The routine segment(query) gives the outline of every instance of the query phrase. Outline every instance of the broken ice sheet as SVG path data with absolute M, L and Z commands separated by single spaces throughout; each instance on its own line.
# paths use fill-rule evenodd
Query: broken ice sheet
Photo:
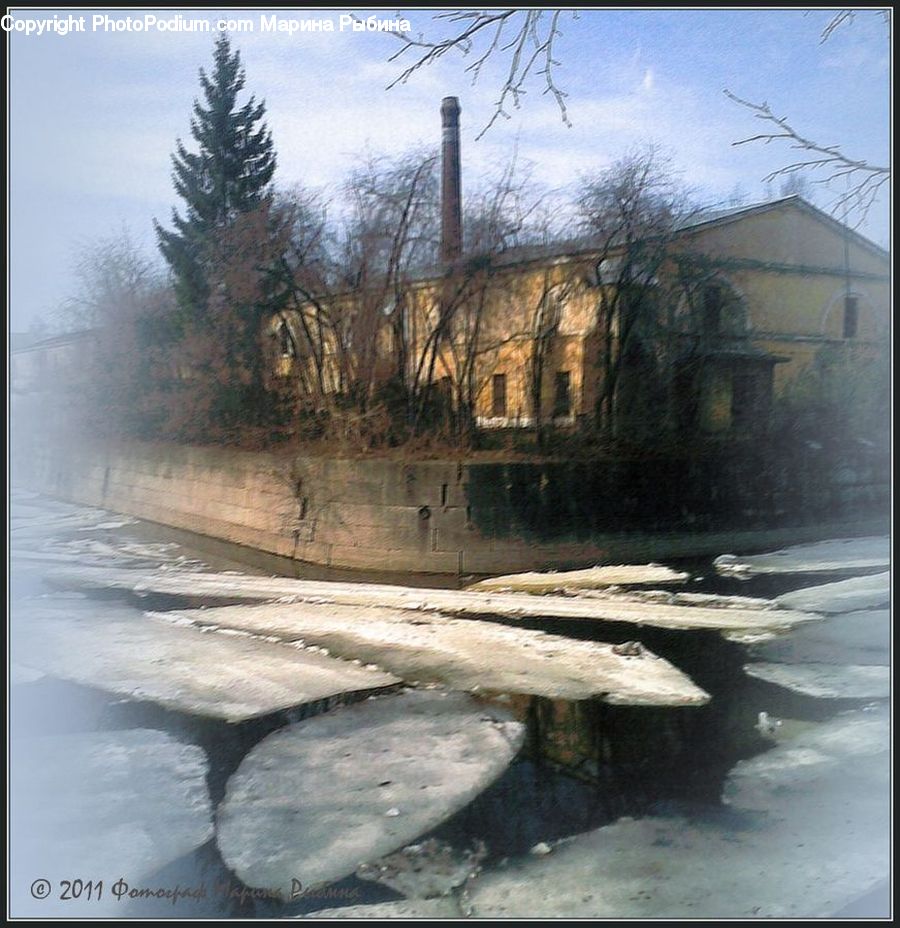
M 572 590 L 587 590 L 627 584 L 642 585 L 685 581 L 689 574 L 653 563 L 641 565 L 607 565 L 572 571 L 529 572 L 493 577 L 469 585 L 467 589 L 479 591 L 498 591 L 502 590 L 535 593 L 541 593 Z
M 882 699 L 890 696 L 890 668 L 886 666 L 825 664 L 817 663 L 790 664 L 759 662 L 745 665 L 744 670 L 748 675 L 812 698 Z
M 227 784 L 225 798 L 218 810 L 218 845 L 226 863 L 246 885 L 289 893 L 294 879 L 309 887 L 336 881 L 355 872 L 361 862 L 376 860 L 414 841 L 474 799 L 506 769 L 524 740 L 524 726 L 496 707 L 482 705 L 464 694 L 439 691 L 409 691 L 402 694 L 369 699 L 281 729 L 254 746 Z M 387 816 L 392 808 L 400 814 Z
M 460 850 L 435 838 L 430 838 L 422 842 L 411 845 L 371 863 L 363 864 L 355 872 L 359 878 L 384 885 L 401 893 L 407 898 L 426 899 L 448 895 L 456 888 L 463 885 L 479 868 L 487 853 L 485 845 L 479 841 L 471 848 Z
M 867 576 L 855 577 L 842 581 L 801 589 L 779 596 L 776 601 L 780 608 L 825 613 L 843 613 L 878 608 L 890 602 L 890 572 L 884 572 Z
M 860 538 L 831 539 L 811 544 L 793 546 L 773 552 L 756 555 L 740 555 L 726 554 L 716 558 L 714 564 L 719 573 L 747 577 L 757 574 L 847 571 L 890 566 L 890 539 L 886 536 L 871 536 Z

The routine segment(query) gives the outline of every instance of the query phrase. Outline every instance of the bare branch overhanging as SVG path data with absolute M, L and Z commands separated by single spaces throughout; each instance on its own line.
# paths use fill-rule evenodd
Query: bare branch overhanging
M 729 99 L 753 112 L 755 117 L 771 128 L 731 143 L 735 146 L 756 142 L 768 144 L 774 141 L 785 141 L 793 149 L 806 152 L 809 157 L 802 157 L 769 173 L 764 179 L 768 182 L 778 177 L 790 176 L 801 171 L 820 171 L 824 174 L 813 182 L 820 184 L 829 184 L 842 179 L 847 183 L 845 191 L 837 195 L 834 205 L 835 210 L 856 208 L 858 216 L 855 226 L 864 221 L 880 190 L 890 181 L 891 171 L 890 166 L 870 164 L 867 160 L 855 158 L 844 153 L 838 145 L 825 145 L 808 138 L 794 127 L 785 116 L 777 116 L 766 102 L 754 103 L 740 97 L 726 89 L 724 93 Z
M 397 61 L 406 53 L 415 52 L 415 58 L 398 76 L 387 85 L 387 89 L 406 83 L 415 72 L 437 61 L 454 49 L 467 56 L 473 51 L 476 39 L 483 35 L 490 36 L 486 48 L 465 70 L 472 75 L 472 83 L 476 83 L 487 61 L 493 56 L 506 53 L 510 56 L 509 65 L 491 116 L 476 138 L 481 138 L 499 118 L 511 119 L 508 107 L 519 108 L 523 97 L 527 95 L 526 83 L 532 74 L 542 75 L 545 83 L 542 93 L 551 95 L 559 108 L 563 124 L 571 126 L 566 103 L 567 94 L 556 82 L 555 69 L 561 66 L 553 55 L 554 43 L 562 34 L 558 24 L 563 11 L 512 9 L 494 13 L 483 11 L 450 11 L 435 15 L 435 19 L 462 26 L 450 36 L 437 42 L 427 41 L 421 33 L 416 39 L 401 33 L 391 33 L 402 45 L 388 60 Z M 578 12 L 570 11 L 575 19 Z
M 836 30 L 843 25 L 852 23 L 855 18 L 856 11 L 849 9 L 842 9 L 833 16 L 822 30 L 819 44 L 823 44 L 828 41 Z M 879 9 L 872 11 L 882 19 L 885 25 L 889 27 L 890 23 L 890 9 Z

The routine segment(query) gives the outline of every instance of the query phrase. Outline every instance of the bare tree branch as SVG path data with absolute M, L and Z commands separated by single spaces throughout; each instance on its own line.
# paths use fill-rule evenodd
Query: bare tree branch
M 489 59 L 508 56 L 508 66 L 492 115 L 476 138 L 481 138 L 499 118 L 511 119 L 508 107 L 520 108 L 523 99 L 527 94 L 526 84 L 532 75 L 542 75 L 545 85 L 542 93 L 551 95 L 559 108 L 563 124 L 571 126 L 565 101 L 567 95 L 556 82 L 555 69 L 561 66 L 554 56 L 554 43 L 562 34 L 558 24 L 563 11 L 512 9 L 499 12 L 457 10 L 438 14 L 433 19 L 454 25 L 455 30 L 448 38 L 432 42 L 420 35 L 417 39 L 401 33 L 390 33 L 402 43 L 400 49 L 390 56 L 389 61 L 398 61 L 408 52 L 414 58 L 395 79 L 388 84 L 388 89 L 407 82 L 418 70 L 436 62 L 453 49 L 466 56 L 474 51 L 477 40 L 487 37 L 486 47 L 465 69 L 476 83 Z M 571 10 L 573 17 L 577 19 L 577 12 Z
M 820 39 L 820 44 L 826 42 L 835 30 L 839 28 L 842 24 L 851 22 L 854 18 L 854 12 L 848 9 L 844 9 L 837 13 L 829 22 L 822 31 Z
M 773 171 L 765 177 L 765 182 L 792 175 L 802 171 L 818 171 L 824 174 L 813 182 L 821 184 L 833 184 L 837 181 L 844 181 L 845 191 L 837 195 L 834 205 L 836 211 L 854 209 L 857 213 L 856 226 L 863 222 L 882 187 L 890 181 L 891 167 L 880 165 L 873 165 L 845 154 L 838 145 L 823 145 L 803 135 L 789 123 L 787 117 L 776 115 L 765 101 L 757 104 L 746 100 L 726 89 L 724 93 L 729 99 L 754 113 L 754 118 L 761 120 L 766 126 L 766 130 L 731 143 L 735 146 L 756 142 L 768 144 L 774 141 L 786 141 L 790 148 L 807 153 L 795 161 Z
M 596 424 L 607 438 L 613 438 L 620 425 L 621 382 L 628 369 L 632 352 L 644 350 L 658 340 L 660 309 L 667 301 L 664 268 L 672 256 L 677 231 L 697 213 L 692 194 L 677 181 L 668 158 L 656 145 L 650 145 L 631 151 L 599 174 L 582 177 L 577 205 L 582 230 L 595 250 L 596 300 L 594 329 L 599 337 L 596 362 L 600 377 L 595 410 Z
M 842 9 L 832 17 L 822 30 L 820 37 L 820 44 L 824 44 L 832 35 L 835 31 L 843 25 L 852 23 L 855 18 L 855 11 L 850 9 Z M 890 23 L 890 9 L 880 9 L 871 11 L 881 18 L 885 25 L 889 27 Z

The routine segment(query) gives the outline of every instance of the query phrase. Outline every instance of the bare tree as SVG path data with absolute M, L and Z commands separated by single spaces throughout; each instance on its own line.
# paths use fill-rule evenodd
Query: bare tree
M 853 22 L 856 15 L 856 11 L 849 9 L 842 9 L 832 16 L 832 17 L 820 33 L 820 44 L 825 43 L 832 35 L 837 30 L 842 26 Z M 870 11 L 882 20 L 886 27 L 890 28 L 890 11 L 886 9 Z
M 797 127 L 794 121 L 786 115 L 778 115 L 766 101 L 752 102 L 725 88 L 724 93 L 732 101 L 750 111 L 761 124 L 761 130 L 732 144 L 738 146 L 753 143 L 785 143 L 791 150 L 799 153 L 795 160 L 771 172 L 764 179 L 764 183 L 779 179 L 790 180 L 800 175 L 813 175 L 814 183 L 831 187 L 835 190 L 834 211 L 848 217 L 851 213 L 855 214 L 855 227 L 864 222 L 877 197 L 890 181 L 891 170 L 889 165 L 871 163 L 867 160 L 847 153 L 840 144 L 828 144 L 814 139 Z M 834 14 L 820 32 L 820 44 L 828 42 L 840 28 L 853 22 L 857 12 L 850 9 L 842 9 Z M 890 28 L 890 12 L 886 10 L 873 10 L 875 14 Z
M 782 178 L 779 188 L 779 195 L 783 197 L 796 195 L 801 197 L 810 202 L 814 202 L 816 195 L 808 176 L 800 173 L 795 173 Z
M 674 178 L 671 165 L 656 146 L 632 151 L 597 176 L 583 178 L 578 205 L 582 228 L 596 251 L 595 267 L 597 290 L 595 329 L 599 340 L 598 374 L 599 386 L 595 419 L 602 434 L 609 439 L 615 434 L 617 422 L 617 398 L 622 372 L 642 352 L 655 343 L 660 323 L 660 305 L 666 266 L 672 255 L 677 231 L 695 212 L 690 195 Z
M 494 279 L 490 311 L 501 326 L 483 345 L 473 346 L 478 355 L 478 367 L 484 372 L 475 385 L 475 395 L 487 387 L 500 351 L 512 342 L 522 343 L 527 371 L 528 408 L 538 439 L 542 440 L 545 365 L 553 350 L 564 304 L 574 287 L 575 278 L 561 272 L 558 266 L 546 263 L 523 275 L 502 273 Z M 537 185 L 531 178 L 531 165 L 521 165 L 516 152 L 498 177 L 490 179 L 475 198 L 466 222 L 473 254 L 490 255 L 500 271 L 507 256 L 519 262 L 555 254 L 565 243 L 565 225 L 561 226 L 555 208 L 556 194 Z
M 277 310 L 277 324 L 270 332 L 282 361 L 289 360 L 289 389 L 294 389 L 296 399 L 299 403 L 297 411 L 313 412 L 328 402 L 330 395 L 327 383 L 326 336 L 331 320 L 327 297 L 333 290 L 337 270 L 335 264 L 336 242 L 335 233 L 329 218 L 329 203 L 318 193 L 298 186 L 277 194 L 277 202 L 284 215 L 289 232 L 287 245 L 279 261 L 277 270 L 288 298 Z M 276 367 L 280 361 L 273 357 L 271 366 Z
M 237 215 L 230 224 L 218 230 L 203 256 L 209 285 L 208 312 L 201 316 L 172 310 L 159 321 L 169 327 L 169 338 L 160 338 L 159 323 L 147 346 L 158 359 L 152 380 L 159 414 L 158 428 L 165 436 L 180 440 L 236 443 L 267 442 L 275 438 L 286 413 L 268 375 L 267 358 L 263 337 L 266 320 L 284 304 L 285 294 L 278 272 L 290 229 L 283 211 L 268 196 L 256 208 Z
M 544 83 L 542 93 L 551 95 L 558 105 L 563 123 L 570 126 L 566 102 L 567 94 L 557 84 L 556 71 L 562 65 L 554 56 L 554 44 L 562 34 L 559 24 L 562 11 L 511 9 L 499 11 L 459 10 L 438 13 L 434 18 L 437 29 L 450 27 L 448 36 L 438 39 L 391 33 L 402 45 L 388 60 L 407 63 L 388 88 L 407 82 L 419 70 L 442 59 L 447 53 L 456 52 L 473 58 L 465 69 L 475 84 L 488 60 L 503 58 L 506 70 L 492 114 L 478 136 L 482 137 L 500 117 L 510 118 L 509 107 L 520 108 L 530 77 L 541 76 Z M 732 144 L 784 142 L 802 155 L 792 162 L 769 173 L 764 179 L 766 183 L 802 172 L 816 172 L 816 183 L 834 186 L 837 181 L 845 188 L 836 193 L 835 212 L 855 212 L 858 224 L 864 221 L 878 195 L 890 179 L 890 168 L 847 153 L 840 144 L 827 144 L 813 139 L 786 116 L 779 115 L 765 102 L 752 102 L 726 89 L 724 93 L 734 102 L 752 112 L 754 117 L 765 123 L 763 130 Z M 858 11 L 843 9 L 834 13 L 820 32 L 820 43 L 827 42 L 838 30 L 854 21 Z M 872 10 L 890 28 L 890 11 Z
M 475 430 L 475 412 L 479 395 L 485 389 L 505 348 L 515 342 L 526 341 L 532 337 L 531 321 L 522 306 L 530 299 L 510 265 L 535 255 L 548 244 L 552 233 L 545 192 L 532 182 L 527 166 L 521 166 L 515 154 L 496 175 L 485 178 L 468 199 L 465 222 L 464 259 L 453 268 L 441 284 L 436 325 L 430 331 L 420 358 L 420 373 L 426 384 L 434 384 L 438 371 L 444 375 L 452 394 L 452 438 L 463 446 L 472 440 Z M 421 424 L 424 405 L 417 410 L 416 425 Z
M 582 283 L 580 276 L 570 272 L 561 279 L 546 267 L 541 276 L 531 317 L 532 325 L 530 336 L 531 347 L 529 355 L 529 383 L 532 418 L 538 445 L 542 446 L 544 442 L 544 395 L 547 366 L 553 355 L 566 305 Z
M 839 212 L 851 209 L 857 214 L 856 226 L 864 221 L 881 189 L 890 181 L 891 171 L 889 166 L 871 164 L 865 160 L 855 158 L 844 153 L 838 145 L 823 145 L 807 137 L 795 128 L 786 117 L 776 115 L 766 102 L 752 103 L 726 90 L 725 94 L 733 101 L 754 113 L 754 117 L 765 123 L 762 131 L 735 142 L 735 146 L 756 142 L 770 143 L 776 141 L 786 141 L 791 149 L 804 153 L 794 161 L 769 173 L 763 180 L 769 182 L 781 178 L 789 178 L 801 172 L 821 172 L 815 183 L 834 185 L 838 182 L 844 182 L 845 190 L 837 195 L 833 208 Z
M 437 186 L 435 153 L 419 151 L 393 159 L 368 157 L 351 175 L 342 189 L 344 210 L 336 216 L 318 196 L 299 190 L 282 197 L 292 225 L 289 248 L 280 266 L 280 278 L 288 296 L 280 315 L 280 334 L 288 343 L 301 393 L 309 410 L 326 415 L 330 430 L 355 443 L 372 443 L 393 429 L 388 421 L 399 406 L 401 419 L 410 419 L 423 385 L 412 360 L 412 342 L 416 338 L 412 283 L 436 263 Z
M 412 331 L 410 311 L 410 285 L 415 277 L 420 277 L 436 264 L 438 199 L 437 190 L 437 155 L 431 152 L 414 152 L 392 163 L 372 159 L 352 176 L 346 189 L 352 210 L 345 237 L 344 260 L 355 295 L 353 312 L 344 329 L 351 339 L 347 356 L 356 369 L 355 378 L 363 387 L 367 399 L 373 395 L 385 347 L 380 333 L 387 329 L 391 334 L 394 362 L 390 374 L 403 389 L 408 407 L 416 402 L 420 384 L 411 370 Z
M 553 97 L 559 109 L 563 124 L 570 125 L 565 99 L 567 95 L 556 82 L 555 70 L 561 66 L 554 56 L 554 44 L 562 34 L 559 23 L 565 11 L 512 9 L 497 12 L 468 10 L 446 11 L 433 17 L 439 27 L 450 25 L 451 35 L 436 41 L 427 40 L 423 35 L 413 38 L 405 34 L 391 33 L 403 44 L 388 60 L 409 62 L 399 76 L 388 85 L 388 89 L 409 80 L 418 70 L 440 60 L 446 54 L 454 51 L 466 56 L 473 55 L 473 59 L 466 69 L 475 84 L 489 59 L 501 57 L 505 60 L 506 73 L 491 117 L 479 134 L 478 139 L 500 118 L 510 119 L 509 107 L 518 108 L 528 92 L 527 85 L 533 76 L 543 78 L 543 93 Z M 577 11 L 567 11 L 576 19 Z
M 72 350 L 77 353 L 72 362 L 56 373 L 57 401 L 53 406 L 57 421 L 78 431 L 80 435 L 148 434 L 159 417 L 159 408 L 153 403 L 167 363 L 157 346 L 167 340 L 168 322 L 174 309 L 170 286 L 157 267 L 141 252 L 125 228 L 120 234 L 105 237 L 79 247 L 76 260 L 77 290 L 63 304 L 58 312 L 59 327 L 66 332 L 91 332 L 91 336 L 74 343 Z
M 82 244 L 77 250 L 74 265 L 75 292 L 63 302 L 57 313 L 57 325 L 65 331 L 75 331 L 115 324 L 118 317 L 125 316 L 159 280 L 160 270 L 138 247 L 127 228 L 123 227 L 119 233 Z
M 508 251 L 546 244 L 553 236 L 551 212 L 548 208 L 548 193 L 533 181 L 533 165 L 520 159 L 517 145 L 507 163 L 494 173 L 482 178 L 468 196 L 465 207 L 463 224 L 465 232 L 464 252 L 469 256 L 500 255 Z

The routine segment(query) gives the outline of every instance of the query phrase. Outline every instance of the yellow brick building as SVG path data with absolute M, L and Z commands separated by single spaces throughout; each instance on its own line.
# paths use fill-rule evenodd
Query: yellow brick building
M 663 269 L 646 286 L 659 292 L 654 328 L 630 339 L 615 382 L 617 431 L 624 434 L 672 427 L 720 434 L 746 430 L 765 422 L 772 397 L 811 364 L 823 347 L 842 352 L 862 364 L 888 340 L 890 320 L 890 261 L 888 253 L 795 195 L 766 203 L 707 214 L 683 226 L 672 239 Z M 379 377 L 397 376 L 401 346 L 407 381 L 426 379 L 444 390 L 451 403 L 468 403 L 481 428 L 533 427 L 538 424 L 567 428 L 594 423 L 609 365 L 599 362 L 605 351 L 621 352 L 615 315 L 605 328 L 598 316 L 602 284 L 597 251 L 564 249 L 532 256 L 505 254 L 473 267 L 460 263 L 455 272 L 410 283 L 404 293 L 402 330 L 396 326 L 397 299 L 386 303 L 381 314 L 371 311 L 366 350 Z M 286 334 L 302 327 L 297 320 L 306 313 L 306 331 L 313 330 L 313 306 L 273 321 L 271 332 L 282 349 L 277 363 L 281 377 L 311 376 L 308 359 L 300 363 Z M 328 391 L 339 391 L 348 349 L 329 343 L 322 347 Z M 336 299 L 345 307 L 366 301 L 362 295 L 345 294 Z M 448 321 L 439 333 L 442 312 Z

